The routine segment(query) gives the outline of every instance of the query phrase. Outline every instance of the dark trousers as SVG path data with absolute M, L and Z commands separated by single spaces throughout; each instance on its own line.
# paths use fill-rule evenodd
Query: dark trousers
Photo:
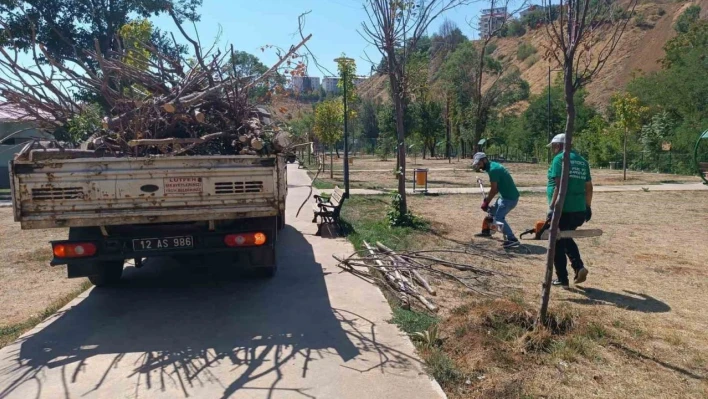
M 579 250 L 578 246 L 572 238 L 565 238 L 557 241 L 554 262 L 557 277 L 559 281 L 567 283 L 569 280 L 567 268 L 567 259 L 571 260 L 571 266 L 576 272 L 584 267 Z M 585 212 L 570 212 L 561 214 L 559 226 L 560 231 L 575 230 L 585 223 Z

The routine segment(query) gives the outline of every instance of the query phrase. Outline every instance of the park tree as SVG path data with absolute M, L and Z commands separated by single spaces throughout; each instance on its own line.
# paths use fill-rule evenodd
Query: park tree
M 476 44 L 472 42 L 467 42 L 460 46 L 455 52 L 451 54 L 445 65 L 445 79 L 449 92 L 453 94 L 455 100 L 463 111 L 466 125 L 471 126 L 473 131 L 472 139 L 476 151 L 476 146 L 486 129 L 490 118 L 494 117 L 499 110 L 520 100 L 528 98 L 530 85 L 521 78 L 520 72 L 516 68 L 485 54 L 488 43 Z
M 615 122 L 623 133 L 623 180 L 626 180 L 627 164 L 627 147 L 629 135 L 638 133 L 642 125 L 642 120 L 648 109 L 640 104 L 639 99 L 627 93 L 622 93 L 614 96 L 611 103 L 612 111 L 615 118 Z
M 473 118 L 474 134 L 473 139 L 474 151 L 478 151 L 478 143 L 487 126 L 491 114 L 496 107 L 502 105 L 525 91 L 528 98 L 529 84 L 522 80 L 518 69 L 510 67 L 508 62 L 504 63 L 489 56 L 491 43 L 507 28 L 508 19 L 505 15 L 499 24 L 487 24 L 487 30 L 479 32 L 481 39 L 476 43 L 474 48 L 469 48 L 458 56 L 454 63 L 461 67 L 460 59 L 465 59 L 472 64 L 466 66 L 465 76 L 472 81 L 466 84 L 471 91 L 472 108 L 468 110 Z M 507 11 L 512 0 L 490 0 L 488 4 L 490 9 L 502 7 Z M 507 15 L 512 15 L 521 9 L 507 13 Z M 459 73 L 457 78 L 462 77 Z M 522 7 L 526 4 L 523 2 Z
M 314 127 L 314 131 L 318 139 L 322 143 L 330 148 L 330 178 L 333 178 L 332 161 L 332 148 L 336 143 L 342 139 L 343 132 L 342 130 L 344 119 L 344 112 L 342 102 L 340 98 L 336 98 L 322 102 L 316 106 L 315 110 Z
M 96 73 L 97 67 L 94 60 L 83 52 L 88 49 L 95 50 L 106 56 L 119 49 L 121 45 L 118 35 L 124 27 L 129 26 L 132 21 L 140 21 L 156 15 L 172 12 L 180 21 L 187 20 L 195 21 L 199 19 L 197 9 L 203 0 L 115 0 L 108 2 L 92 0 L 1 0 L 0 5 L 0 35 L 5 40 L 4 45 L 30 53 L 37 44 L 43 46 L 50 57 L 61 62 L 69 62 L 87 64 L 92 72 Z M 158 29 L 151 29 L 151 42 L 167 54 L 177 55 L 186 51 L 184 46 L 177 45 L 163 32 Z
M 688 32 L 692 25 L 696 23 L 700 18 L 701 7 L 698 5 L 690 5 L 677 19 L 674 28 L 679 34 Z
M 546 323 L 553 271 L 553 265 L 558 235 L 558 228 L 567 190 L 570 168 L 570 154 L 576 118 L 575 93 L 588 83 L 604 66 L 616 48 L 634 12 L 638 0 L 630 0 L 625 2 L 586 0 L 558 0 L 555 5 L 553 0 L 544 0 L 543 5 L 547 13 L 547 21 L 553 21 L 545 24 L 548 58 L 555 61 L 563 70 L 563 84 L 566 107 L 566 122 L 564 132 L 566 136 L 565 150 L 562 160 L 562 174 L 558 187 L 558 197 L 553 209 L 549 238 L 549 247 L 546 257 L 546 270 L 543 285 L 540 309 L 536 325 L 540 326 Z M 553 20 L 554 5 L 560 8 L 557 20 Z
M 362 136 L 372 144 L 372 150 L 375 146 L 373 144 L 379 136 L 380 132 L 378 122 L 378 106 L 372 99 L 364 98 L 361 103 L 361 110 L 359 118 L 360 120 L 362 131 Z
M 366 0 L 363 5 L 369 21 L 363 21 L 360 33 L 364 39 L 378 50 L 386 61 L 387 65 L 386 71 L 392 93 L 392 99 L 395 108 L 398 172 L 399 214 L 408 214 L 406 194 L 406 147 L 405 106 L 408 95 L 406 69 L 407 61 L 411 52 L 415 50 L 420 39 L 424 35 L 431 23 L 443 13 L 468 2 L 463 0 Z

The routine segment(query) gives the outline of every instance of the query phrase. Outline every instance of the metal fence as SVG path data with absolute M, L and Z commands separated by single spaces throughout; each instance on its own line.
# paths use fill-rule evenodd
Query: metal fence
M 666 151 L 657 153 L 647 152 L 632 152 L 628 154 L 627 164 L 628 170 L 663 173 L 691 175 L 696 173 L 696 166 L 693 154 Z M 532 153 L 511 147 L 492 146 L 484 150 L 488 158 L 502 162 L 541 163 L 546 163 L 550 161 L 549 152 L 544 148 Z M 355 155 L 373 155 L 383 157 L 395 157 L 396 149 L 396 141 L 389 139 L 382 139 L 354 138 L 349 142 L 350 152 Z M 591 154 L 580 152 L 584 157 L 590 161 L 592 167 L 622 170 L 623 158 L 621 153 L 617 154 L 608 161 L 602 162 L 594 162 Z M 450 154 L 452 158 L 471 158 L 473 154 L 472 149 L 466 148 L 463 152 L 458 142 L 451 145 Z M 423 158 L 424 151 L 427 157 L 431 157 L 429 148 L 423 149 L 421 145 L 412 145 L 407 143 L 407 155 Z M 445 141 L 436 143 L 433 158 L 445 159 L 446 155 Z M 342 154 L 343 150 L 343 143 L 339 143 L 331 149 Z M 317 150 L 318 152 L 323 150 L 321 145 Z M 329 147 L 324 151 L 329 152 Z

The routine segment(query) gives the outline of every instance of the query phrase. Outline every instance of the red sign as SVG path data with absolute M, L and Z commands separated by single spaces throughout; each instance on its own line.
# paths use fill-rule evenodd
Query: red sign
M 164 194 L 182 194 L 203 193 L 203 187 L 202 178 L 192 177 L 174 177 L 172 178 L 167 178 L 163 179 L 164 187 Z

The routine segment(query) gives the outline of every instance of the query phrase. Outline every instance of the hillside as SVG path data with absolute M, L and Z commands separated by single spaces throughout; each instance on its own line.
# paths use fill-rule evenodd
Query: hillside
M 701 5 L 701 18 L 708 16 L 708 0 L 698 0 L 691 2 L 673 2 L 669 0 L 653 0 L 638 4 L 635 15 L 643 15 L 645 22 L 641 27 L 636 26 L 635 19 L 631 21 L 620 43 L 602 71 L 587 86 L 588 96 L 587 101 L 601 108 L 607 105 L 612 94 L 627 84 L 635 74 L 653 72 L 659 70 L 661 66 L 658 62 L 664 56 L 663 45 L 676 34 L 673 28 L 674 20 L 691 4 Z M 541 93 L 547 85 L 548 77 L 548 64 L 543 58 L 546 31 L 542 28 L 528 31 L 524 36 L 513 38 L 499 38 L 493 42 L 498 46 L 494 53 L 498 57 L 510 61 L 522 71 L 522 76 L 530 85 L 532 94 Z M 363 97 L 380 99 L 384 101 L 388 101 L 387 80 L 385 76 L 374 76 L 360 86 L 359 92 Z M 517 49 L 521 43 L 531 44 L 538 52 L 524 60 L 517 59 Z

